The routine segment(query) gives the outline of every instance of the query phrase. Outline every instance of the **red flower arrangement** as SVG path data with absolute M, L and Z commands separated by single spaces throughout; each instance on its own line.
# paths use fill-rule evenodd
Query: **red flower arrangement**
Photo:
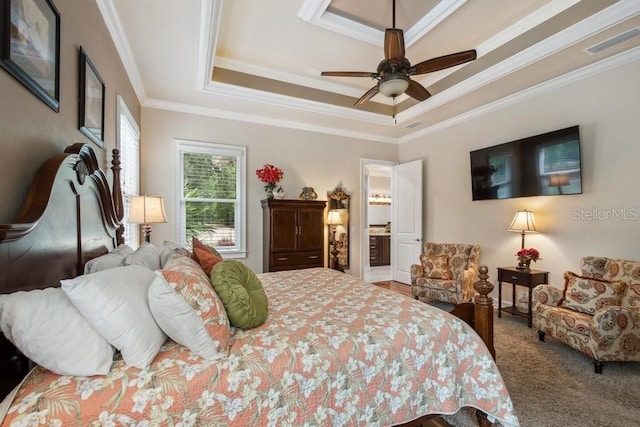
M 522 261 L 530 260 L 535 262 L 540 259 L 540 254 L 538 250 L 534 248 L 524 248 L 522 249 L 516 253 L 516 256 Z
M 283 171 L 279 168 L 273 165 L 269 164 L 265 164 L 262 169 L 257 169 L 256 172 L 257 177 L 263 182 L 266 183 L 264 187 L 268 198 L 273 198 L 273 192 L 278 182 L 282 179 L 284 175 Z

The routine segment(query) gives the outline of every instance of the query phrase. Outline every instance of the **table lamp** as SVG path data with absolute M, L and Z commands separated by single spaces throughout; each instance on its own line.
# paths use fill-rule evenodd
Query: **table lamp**
M 521 249 L 525 249 L 525 233 L 536 233 L 538 232 L 535 226 L 534 217 L 533 212 L 525 210 L 516 212 L 513 220 L 509 226 L 507 231 L 517 232 L 521 232 Z M 518 267 L 523 268 L 522 262 L 519 262 Z
M 165 223 L 167 222 L 164 209 L 163 197 L 144 195 L 146 196 L 132 196 L 130 199 L 130 205 L 128 223 L 135 224 L 142 224 L 142 228 L 145 242 L 150 242 L 151 226 L 152 223 Z

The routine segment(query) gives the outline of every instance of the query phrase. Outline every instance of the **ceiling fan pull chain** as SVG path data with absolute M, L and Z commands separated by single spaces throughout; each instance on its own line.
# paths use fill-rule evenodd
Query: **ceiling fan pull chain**
M 397 125 L 396 114 L 396 99 L 395 95 L 392 99 L 392 114 L 393 124 L 396 125 Z M 394 1 L 395 3 L 395 0 Z

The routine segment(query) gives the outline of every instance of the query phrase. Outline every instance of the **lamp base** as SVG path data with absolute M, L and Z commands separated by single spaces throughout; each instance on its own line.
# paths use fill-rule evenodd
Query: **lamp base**
M 142 227 L 142 230 L 145 244 L 146 243 L 150 243 L 151 226 L 148 224 L 144 224 Z

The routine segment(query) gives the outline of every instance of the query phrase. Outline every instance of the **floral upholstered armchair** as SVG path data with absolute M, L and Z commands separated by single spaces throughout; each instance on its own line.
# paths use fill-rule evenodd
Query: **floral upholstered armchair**
M 411 284 L 413 297 L 422 301 L 435 300 L 457 304 L 471 300 L 475 292 L 473 285 L 477 278 L 480 249 L 478 245 L 437 243 L 425 243 L 423 252 L 420 256 L 420 264 L 411 265 Z
M 583 257 L 581 263 L 581 276 L 571 272 L 564 273 L 565 284 L 563 289 L 547 285 L 539 285 L 533 291 L 533 326 L 538 329 L 539 339 L 543 342 L 546 334 L 585 354 L 594 360 L 595 373 L 602 373 L 603 361 L 640 361 L 640 261 L 631 261 L 598 257 Z

